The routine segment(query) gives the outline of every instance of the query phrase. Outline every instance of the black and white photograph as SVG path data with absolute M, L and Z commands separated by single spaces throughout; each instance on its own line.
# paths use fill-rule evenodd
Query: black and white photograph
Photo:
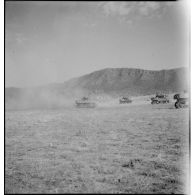
M 97 194 L 190 194 L 190 136 L 191 132 L 190 123 L 191 100 L 190 65 L 190 9 L 188 0 L 176 1 L 4 1 L 4 98 L 4 194 L 84 194 L 88 193 Z

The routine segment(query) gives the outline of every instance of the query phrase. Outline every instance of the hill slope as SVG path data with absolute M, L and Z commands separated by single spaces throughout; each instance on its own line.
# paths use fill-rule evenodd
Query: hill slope
M 66 88 L 73 89 L 81 89 L 86 90 L 90 92 L 99 92 L 108 93 L 113 92 L 128 91 L 132 95 L 142 95 L 154 93 L 156 91 L 163 91 L 167 92 L 169 91 L 173 92 L 183 90 L 187 88 L 187 69 L 183 68 L 174 69 L 157 71 L 144 70 L 140 69 L 116 68 L 108 68 L 110 69 L 105 69 L 98 71 L 93 72 L 90 74 L 82 76 L 83 77 L 76 78 L 64 83 Z

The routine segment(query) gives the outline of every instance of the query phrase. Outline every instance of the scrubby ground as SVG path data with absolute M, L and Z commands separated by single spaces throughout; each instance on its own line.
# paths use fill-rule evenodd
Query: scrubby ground
M 74 108 L 50 110 L 36 110 L 6 111 L 5 150 L 5 155 L 6 159 L 5 166 L 5 192 L 8 193 L 188 193 L 189 153 L 189 112 L 188 108 L 182 109 L 174 109 L 173 104 L 161 105 L 154 105 L 147 104 L 143 105 L 124 105 L 113 107 L 101 107 L 93 109 L 80 109 Z

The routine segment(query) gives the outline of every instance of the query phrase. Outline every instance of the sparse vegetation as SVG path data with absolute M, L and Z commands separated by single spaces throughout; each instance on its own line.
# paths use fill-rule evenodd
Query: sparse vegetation
M 69 108 L 65 109 L 6 111 L 6 130 L 5 134 L 6 142 L 6 158 L 5 192 L 8 193 L 187 193 L 187 179 L 189 169 L 188 165 L 189 153 L 189 124 L 188 107 L 180 110 L 171 109 L 174 105 L 170 104 L 164 105 L 150 105 L 149 103 L 141 105 L 130 105 L 114 107 L 101 107 L 94 109 L 83 109 Z

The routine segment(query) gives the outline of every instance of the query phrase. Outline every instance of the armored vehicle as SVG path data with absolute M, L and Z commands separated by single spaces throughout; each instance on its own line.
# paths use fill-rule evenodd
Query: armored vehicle
M 173 98 L 174 99 L 176 100 L 175 104 L 175 108 L 178 108 L 176 109 L 181 108 L 188 107 L 189 102 L 189 98 L 187 97 L 181 97 L 181 95 L 179 94 L 175 94 Z
M 122 97 L 119 101 L 120 104 L 131 103 L 132 103 L 132 100 L 126 97 Z
M 96 103 L 89 101 L 89 98 L 85 97 L 84 96 L 81 100 L 77 100 L 75 101 L 76 105 L 76 107 L 81 108 L 95 108 L 96 107 Z
M 168 100 L 167 95 L 163 94 L 156 94 L 156 97 L 152 97 L 151 100 L 151 104 L 155 104 L 164 103 L 162 104 L 166 103 L 169 103 L 169 98 Z

